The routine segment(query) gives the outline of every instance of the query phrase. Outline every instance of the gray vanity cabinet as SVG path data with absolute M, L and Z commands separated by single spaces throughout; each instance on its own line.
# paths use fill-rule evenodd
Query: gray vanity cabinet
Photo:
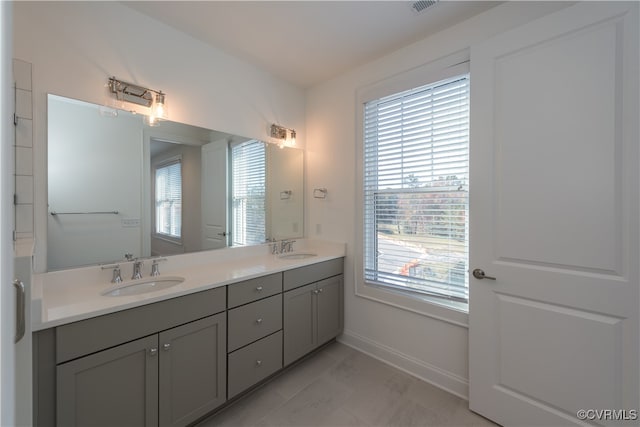
M 221 313 L 165 331 L 59 365 L 57 369 L 57 426 L 64 426 L 184 426 L 208 413 L 225 402 L 226 366 L 226 315 Z
M 97 353 L 57 366 L 57 426 L 145 426 L 149 427 L 158 425 L 158 359 L 157 354 L 158 336 L 150 336 Z M 151 349 L 156 349 L 156 354 L 152 354 Z
M 285 271 L 285 288 L 298 285 L 305 280 L 312 283 L 294 288 L 284 293 L 283 306 L 283 360 L 285 366 L 302 357 L 316 348 L 339 335 L 342 331 L 343 325 L 343 292 L 342 259 L 339 259 L 294 270 L 288 279 Z
M 268 377 L 282 368 L 282 273 L 274 274 L 230 285 L 228 291 L 228 399 L 233 398 Z
M 185 426 L 210 412 L 226 401 L 226 315 L 222 313 L 159 333 L 159 426 Z

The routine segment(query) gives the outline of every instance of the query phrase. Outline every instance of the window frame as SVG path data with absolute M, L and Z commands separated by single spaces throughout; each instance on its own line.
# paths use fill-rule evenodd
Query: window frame
M 184 193 L 183 188 L 184 177 L 183 175 L 184 169 L 183 167 L 182 156 L 174 156 L 163 160 L 153 166 L 153 171 L 152 175 L 153 179 L 153 201 L 152 205 L 153 209 L 153 213 L 152 217 L 153 221 L 153 236 L 158 239 L 181 245 L 183 241 L 183 212 L 182 205 L 184 201 L 183 196 Z M 164 168 L 174 165 L 175 164 L 180 164 L 181 194 L 180 234 L 179 238 L 177 237 L 157 231 L 157 171 Z
M 468 327 L 468 303 L 450 300 L 369 282 L 365 281 L 365 234 L 364 153 L 364 125 L 365 103 L 452 77 L 470 73 L 469 52 L 467 49 L 358 89 L 356 93 L 356 204 L 356 232 L 354 266 L 355 292 L 356 296 L 376 301 L 412 312 L 434 318 L 463 327 Z

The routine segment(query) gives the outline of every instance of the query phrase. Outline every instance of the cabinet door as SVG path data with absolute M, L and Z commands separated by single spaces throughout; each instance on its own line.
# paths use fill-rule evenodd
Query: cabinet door
M 317 285 L 317 345 L 321 345 L 337 336 L 342 332 L 343 326 L 343 276 L 342 275 L 319 281 Z
M 158 426 L 158 346 L 157 335 L 153 335 L 81 358 L 57 366 L 57 426 Z
M 183 426 L 201 417 L 225 402 L 226 398 L 226 314 L 221 313 L 159 333 L 160 356 L 159 417 L 159 426 Z
M 284 354 L 284 365 L 287 365 L 301 357 L 315 348 L 317 341 L 315 327 L 316 312 L 315 295 L 316 284 L 311 284 L 284 293 L 283 312 Z

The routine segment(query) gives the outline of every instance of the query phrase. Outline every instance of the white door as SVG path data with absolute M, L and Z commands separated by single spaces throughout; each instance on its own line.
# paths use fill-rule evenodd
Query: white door
M 202 212 L 203 232 L 202 241 L 203 249 L 212 249 L 223 248 L 227 246 L 227 163 L 227 141 L 218 141 L 207 144 L 202 147 Z
M 471 131 L 470 270 L 480 269 L 497 280 L 470 278 L 469 384 L 471 409 L 505 426 L 582 424 L 580 410 L 587 410 L 585 424 L 617 424 L 614 418 L 632 418 L 639 405 L 639 266 L 638 83 L 638 3 L 583 2 L 471 47 Z M 637 425 L 637 421 L 628 420 L 622 424 Z

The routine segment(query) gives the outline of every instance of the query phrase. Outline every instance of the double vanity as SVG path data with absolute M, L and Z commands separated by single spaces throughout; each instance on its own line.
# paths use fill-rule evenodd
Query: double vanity
M 272 255 L 268 245 L 226 249 L 169 257 L 162 263 L 160 276 L 149 276 L 151 265 L 143 265 L 144 279 L 111 284 L 111 272 L 97 266 L 35 275 L 32 296 L 34 359 L 34 425 L 103 425 L 186 426 L 219 409 L 340 334 L 343 326 L 343 280 L 344 244 L 301 240 L 292 253 Z M 121 277 L 130 278 L 129 263 L 123 263 Z

